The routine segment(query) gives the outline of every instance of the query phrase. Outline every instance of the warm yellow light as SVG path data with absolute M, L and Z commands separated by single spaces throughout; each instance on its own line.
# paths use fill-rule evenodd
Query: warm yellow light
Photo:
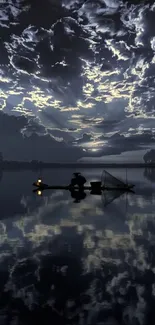
M 38 190 L 37 193 L 40 197 L 42 195 L 42 191 Z
M 38 187 L 39 185 L 40 187 L 42 180 L 41 179 L 38 179 L 36 183 Z

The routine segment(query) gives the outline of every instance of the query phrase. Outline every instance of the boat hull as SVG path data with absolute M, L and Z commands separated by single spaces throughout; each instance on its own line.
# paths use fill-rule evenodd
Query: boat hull
M 97 192 L 100 191 L 108 190 L 109 191 L 116 191 L 114 190 L 123 191 L 132 191 L 132 190 L 134 186 L 135 185 L 131 185 L 122 187 L 115 187 L 97 186 L 93 186 L 87 185 L 89 186 L 84 186 L 81 188 L 80 188 L 77 186 L 73 186 L 69 185 L 65 186 L 57 185 L 50 186 L 46 184 L 42 183 L 38 184 L 37 182 L 34 182 L 33 185 L 34 186 L 43 191 L 44 190 L 50 189 L 71 190 L 75 190 L 79 191 L 83 190 L 94 191 L 96 190 Z

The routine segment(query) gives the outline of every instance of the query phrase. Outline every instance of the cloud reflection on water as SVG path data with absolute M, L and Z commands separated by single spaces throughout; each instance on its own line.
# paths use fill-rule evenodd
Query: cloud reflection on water
M 0 227 L 0 272 L 1 280 L 0 318 L 1 324 L 10 324 L 14 318 L 14 324 L 32 324 L 50 324 L 51 320 L 60 324 L 106 324 L 110 325 L 123 324 L 153 324 L 155 295 L 154 285 L 155 279 L 154 247 L 155 239 L 155 221 L 154 214 L 155 202 L 152 198 L 153 192 L 149 182 L 145 180 L 144 186 L 136 189 L 136 195 L 129 195 L 126 208 L 126 196 L 122 197 L 103 210 L 102 202 L 100 197 L 87 195 L 86 199 L 78 205 L 74 204 L 66 192 L 46 192 L 43 197 L 37 198 L 26 190 L 27 183 L 23 184 L 20 198 L 24 198 L 25 212 L 19 215 L 17 206 L 17 213 L 8 218 L 1 218 Z M 141 176 L 141 170 L 137 176 L 137 183 Z M 8 188 L 8 198 L 10 193 Z

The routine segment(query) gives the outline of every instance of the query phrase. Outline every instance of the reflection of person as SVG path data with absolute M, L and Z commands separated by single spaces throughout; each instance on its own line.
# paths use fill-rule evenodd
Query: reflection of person
M 75 203 L 80 203 L 81 200 L 85 199 L 86 195 L 86 194 L 83 190 L 79 190 L 77 191 L 73 189 L 74 190 L 70 190 L 71 193 L 71 197 L 75 199 L 74 202 Z
M 86 181 L 85 177 L 80 174 L 82 173 L 77 172 L 79 173 L 73 173 L 74 176 L 71 180 L 71 186 L 75 186 L 76 184 L 79 188 L 83 188 L 83 187 L 86 182 Z

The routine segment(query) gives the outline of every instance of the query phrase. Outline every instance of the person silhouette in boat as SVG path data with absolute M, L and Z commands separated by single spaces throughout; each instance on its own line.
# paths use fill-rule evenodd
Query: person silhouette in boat
M 84 186 L 84 185 L 86 182 L 86 181 L 85 177 L 78 172 L 72 174 L 75 176 L 71 179 L 71 186 L 75 187 L 77 185 L 79 188 L 79 190 L 83 190 Z

